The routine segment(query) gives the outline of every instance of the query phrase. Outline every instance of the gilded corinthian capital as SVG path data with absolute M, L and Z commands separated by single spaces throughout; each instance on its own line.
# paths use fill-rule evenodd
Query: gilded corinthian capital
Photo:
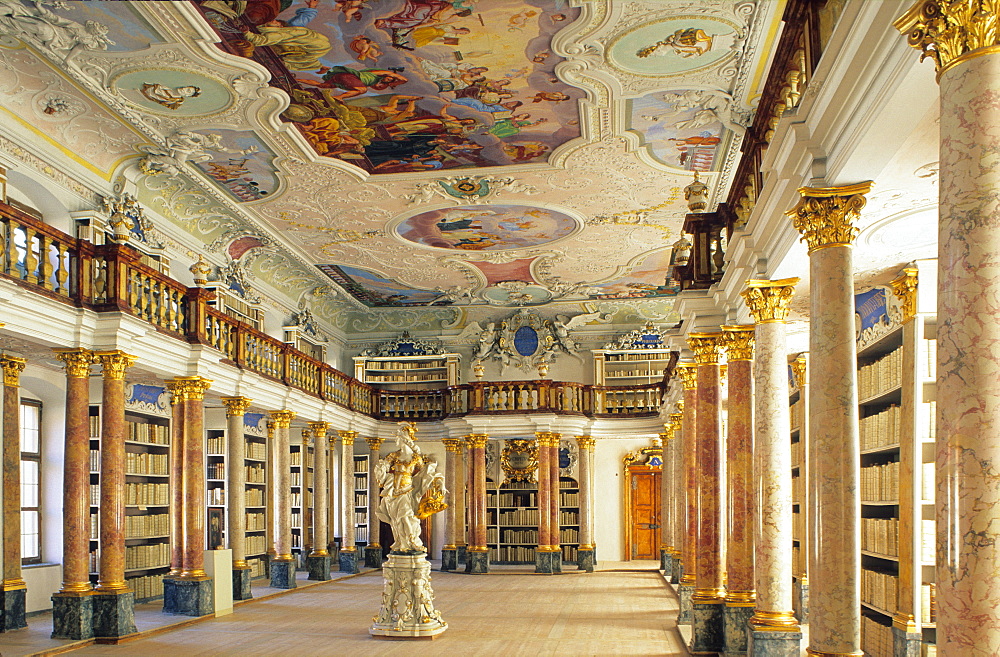
M 859 231 L 854 225 L 866 203 L 864 195 L 870 191 L 873 182 L 869 181 L 853 185 L 827 188 L 802 187 L 798 190 L 801 196 L 799 203 L 785 214 L 792 219 L 793 225 L 801 234 L 801 239 L 807 243 L 810 254 L 819 249 L 837 246 L 851 246 Z
M 220 400 L 226 408 L 226 413 L 227 417 L 240 416 L 244 415 L 252 403 L 252 399 L 241 396 L 234 396 L 232 397 L 222 397 Z
M 720 332 L 711 332 L 709 333 L 690 333 L 687 340 L 688 344 L 694 353 L 696 363 L 701 364 L 713 364 L 718 363 L 719 357 L 719 352 L 723 334 Z
M 734 325 L 732 326 L 723 326 L 723 331 L 721 343 L 726 352 L 728 361 L 741 360 L 752 360 L 753 356 L 755 329 L 753 325 Z
M 677 375 L 681 378 L 683 386 L 685 390 L 697 388 L 697 372 L 696 365 L 692 363 L 683 363 L 676 366 Z
M 105 380 L 124 380 L 127 369 L 137 360 L 137 357 L 126 353 L 120 350 L 111 350 L 107 351 L 95 352 L 95 357 L 102 367 L 102 375 Z
M 787 318 L 790 300 L 794 294 L 794 289 L 800 278 L 788 278 L 775 280 L 747 280 L 747 288 L 741 294 L 749 309 L 756 324 L 784 322 Z
M 919 0 L 909 11 L 894 22 L 894 27 L 907 37 L 909 45 L 921 51 L 921 60 L 930 57 L 934 61 L 939 78 L 947 70 L 955 65 L 981 55 L 1000 53 L 1000 22 L 997 18 L 1000 13 L 1000 0 Z
M 2 366 L 3 372 L 4 386 L 11 387 L 18 387 L 20 375 L 26 367 L 26 359 L 13 356 L 4 353 L 0 358 L 0 366 Z
M 91 369 L 91 365 L 96 361 L 92 351 L 80 348 L 82 349 L 55 349 L 56 354 L 56 358 L 64 363 L 65 370 L 68 378 L 89 378 Z

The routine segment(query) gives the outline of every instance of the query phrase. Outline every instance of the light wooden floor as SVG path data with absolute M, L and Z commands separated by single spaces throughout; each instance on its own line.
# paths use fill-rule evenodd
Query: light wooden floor
M 433 581 L 438 609 L 451 627 L 434 640 L 377 640 L 366 633 L 379 604 L 382 582 L 380 573 L 371 573 L 239 606 L 234 614 L 205 621 L 117 646 L 89 646 L 73 651 L 72 655 L 203 657 L 296 657 L 397 655 L 409 657 L 451 655 L 503 656 L 510 655 L 572 655 L 576 657 L 615 655 L 687 655 L 676 627 L 677 598 L 650 561 L 624 564 L 602 563 L 598 571 L 590 574 L 574 572 L 551 576 L 507 572 L 481 576 L 433 572 Z

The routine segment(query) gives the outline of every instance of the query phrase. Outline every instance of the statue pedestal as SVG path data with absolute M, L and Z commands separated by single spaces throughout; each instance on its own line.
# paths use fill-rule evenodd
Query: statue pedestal
M 410 638 L 417 637 L 431 637 L 444 632 L 449 627 L 434 607 L 430 573 L 431 568 L 426 552 L 411 554 L 399 554 L 391 552 L 383 566 L 384 586 L 381 607 L 368 633 L 375 636 Z

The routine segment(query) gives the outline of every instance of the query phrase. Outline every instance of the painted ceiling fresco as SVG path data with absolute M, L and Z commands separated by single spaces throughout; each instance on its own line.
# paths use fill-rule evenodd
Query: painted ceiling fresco
M 550 37 L 578 16 L 579 11 L 562 1 L 536 0 L 351 0 L 290 2 L 286 0 L 249 1 L 193 0 L 217 31 L 226 50 L 264 65 L 272 74 L 271 84 L 289 93 L 292 101 L 281 118 L 296 125 L 318 154 L 338 158 L 372 173 L 403 173 L 545 161 L 554 148 L 580 135 L 577 102 L 585 93 L 560 81 L 553 71 L 560 59 L 551 52 Z
M 394 228 L 403 239 L 425 246 L 449 249 L 479 251 L 514 250 L 537 246 L 555 241 L 570 234 L 578 225 L 574 219 L 564 213 L 540 207 L 516 205 L 479 205 L 428 211 L 410 217 Z

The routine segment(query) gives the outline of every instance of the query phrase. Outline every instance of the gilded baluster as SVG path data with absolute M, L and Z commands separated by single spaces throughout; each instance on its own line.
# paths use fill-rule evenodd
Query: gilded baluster
M 37 277 L 39 263 L 34 246 L 36 230 L 25 227 L 26 240 L 25 245 L 25 267 L 26 273 L 25 280 L 30 283 L 36 284 L 39 282 Z
M 55 246 L 55 242 L 47 239 L 46 236 L 39 234 L 39 253 L 41 273 L 41 285 L 45 288 L 51 290 L 56 290 L 56 284 L 54 276 L 55 269 L 52 260 L 52 253 L 49 252 Z
M 65 296 L 69 296 L 70 292 L 68 283 L 70 275 L 69 268 L 71 261 L 67 245 L 60 243 L 56 243 L 58 263 L 58 270 L 56 276 L 56 280 L 59 292 Z

